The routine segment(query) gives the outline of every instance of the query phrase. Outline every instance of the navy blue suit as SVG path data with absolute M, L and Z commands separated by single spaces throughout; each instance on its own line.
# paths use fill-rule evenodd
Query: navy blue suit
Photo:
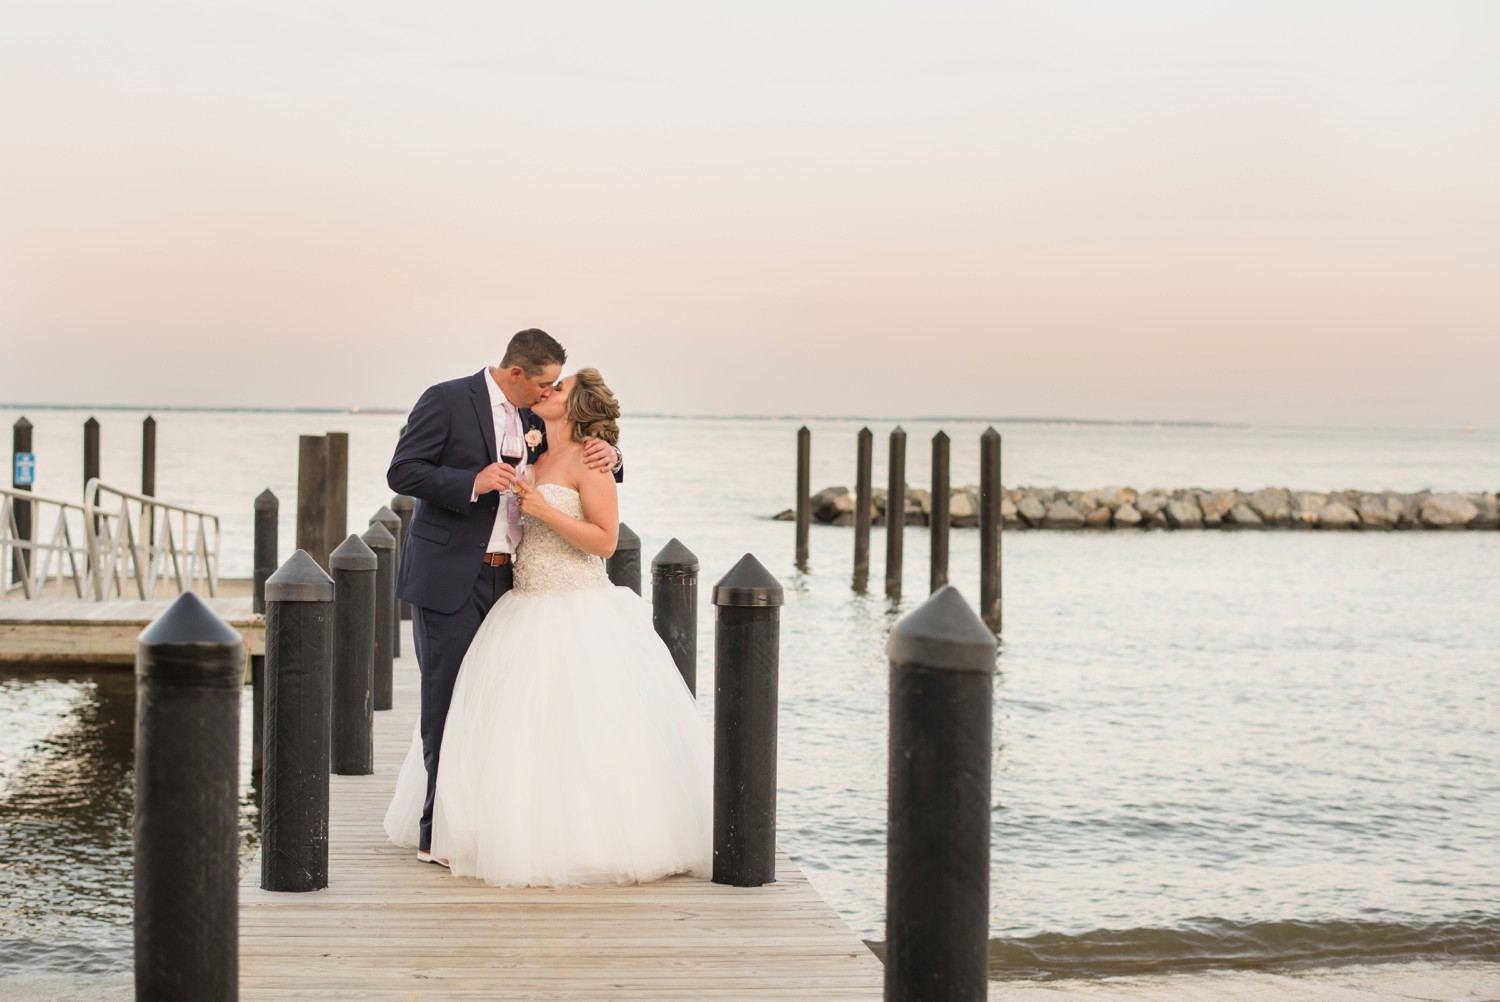
M 512 585 L 513 566 L 490 567 L 483 562 L 499 509 L 500 493 L 491 491 L 470 502 L 478 472 L 497 460 L 492 401 L 485 380 L 491 378 L 485 369 L 474 375 L 434 385 L 423 394 L 412 411 L 388 471 L 388 484 L 395 492 L 415 497 L 416 503 L 397 578 L 397 595 L 413 606 L 413 638 L 421 676 L 420 730 L 428 781 L 426 799 L 420 825 L 419 848 L 430 847 L 432 808 L 443 730 L 456 678 L 467 648 L 489 610 Z M 544 430 L 542 421 L 524 407 L 519 414 L 526 429 Z M 545 440 L 528 450 L 530 463 L 546 450 Z

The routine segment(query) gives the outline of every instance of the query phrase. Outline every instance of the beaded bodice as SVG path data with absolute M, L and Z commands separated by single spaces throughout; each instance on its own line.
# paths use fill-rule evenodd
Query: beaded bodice
M 610 585 L 603 560 L 599 557 L 583 553 L 574 547 L 544 523 L 530 516 L 522 515 L 523 533 L 515 564 L 514 590 L 525 593 L 559 593 Z M 584 519 L 581 498 L 577 491 L 561 484 L 545 483 L 536 487 L 555 508 L 575 519 Z

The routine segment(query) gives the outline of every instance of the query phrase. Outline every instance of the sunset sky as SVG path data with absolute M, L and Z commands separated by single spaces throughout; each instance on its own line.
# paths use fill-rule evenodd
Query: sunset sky
M 0 1 L 0 403 L 407 407 L 427 384 L 496 362 L 511 331 L 540 325 L 607 376 L 630 411 L 651 413 L 1123 418 L 1433 427 L 1500 426 L 1500 3 L 1359 0 L 1120 2 L 765 0 L 755 3 L 203 2 Z

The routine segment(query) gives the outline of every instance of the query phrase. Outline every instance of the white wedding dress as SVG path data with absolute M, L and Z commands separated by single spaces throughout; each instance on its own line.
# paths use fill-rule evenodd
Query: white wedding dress
M 692 696 L 652 624 L 650 606 L 630 590 L 609 583 L 602 559 L 579 552 L 544 524 L 528 517 L 514 567 L 515 587 L 498 601 L 481 625 L 461 665 L 445 727 L 434 808 L 432 853 L 449 861 L 452 872 L 506 887 L 644 883 L 675 873 L 709 874 L 712 836 L 711 742 Z M 385 820 L 386 833 L 398 844 L 416 846 L 426 780 L 419 735 L 414 737 Z M 576 490 L 545 483 L 537 488 L 559 509 L 579 519 L 583 508 Z

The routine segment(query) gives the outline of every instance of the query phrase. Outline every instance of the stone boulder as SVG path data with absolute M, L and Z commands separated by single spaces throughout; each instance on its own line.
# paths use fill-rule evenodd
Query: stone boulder
M 1165 510 L 1157 510 L 1147 521 L 1147 527 L 1153 529 L 1166 529 L 1171 527 L 1170 523 L 1166 514 Z
M 1356 510 L 1359 516 L 1361 529 L 1378 531 L 1395 529 L 1401 522 L 1404 512 L 1404 505 L 1400 498 L 1392 495 L 1373 495 L 1367 494 L 1360 497 Z
M 1479 512 L 1475 519 L 1471 520 L 1466 527 L 1470 529 L 1492 530 L 1500 526 L 1500 503 L 1494 493 L 1466 495 L 1467 499 L 1476 506 Z
M 1143 520 L 1142 514 L 1129 502 L 1125 502 L 1116 509 L 1113 516 L 1113 522 L 1115 526 L 1123 528 L 1139 527 Z
M 1225 527 L 1239 529 L 1260 529 L 1265 528 L 1265 523 L 1248 504 L 1240 503 L 1233 506 L 1224 516 L 1223 522 Z
M 978 489 L 965 487 L 954 490 L 950 496 L 950 524 L 957 527 L 973 527 L 979 524 L 980 513 Z
M 1330 501 L 1316 512 L 1316 523 L 1318 528 L 1335 530 L 1356 528 L 1361 520 L 1355 510 L 1341 501 Z
M 1463 529 L 1480 515 L 1479 507 L 1462 495 L 1449 493 L 1430 495 L 1422 501 L 1419 508 L 1419 516 L 1422 524 L 1430 528 L 1453 529 Z
M 1126 504 L 1134 504 L 1139 495 L 1135 489 L 1127 486 L 1119 486 L 1115 485 L 1085 492 L 1081 497 L 1097 506 L 1107 506 L 1113 511 Z
M 1330 503 L 1327 494 L 1311 492 L 1296 492 L 1292 498 L 1292 525 L 1307 528 L 1317 527 L 1318 512 Z
M 1084 517 L 1085 526 L 1091 528 L 1107 528 L 1111 525 L 1112 517 L 1112 511 L 1106 506 L 1100 505 Z
M 909 509 L 914 507 L 925 515 L 931 514 L 931 492 L 925 489 L 908 487 L 906 501 Z
M 1290 492 L 1284 488 L 1267 487 L 1254 492 L 1247 500 L 1247 504 L 1264 524 L 1271 525 L 1284 525 L 1290 522 L 1292 514 Z
M 1194 529 L 1203 528 L 1204 524 L 1203 513 L 1196 500 L 1190 497 L 1183 499 L 1174 499 L 1168 502 L 1164 510 L 1167 521 L 1175 529 Z
M 795 521 L 796 517 L 794 509 L 786 509 L 772 517 L 778 521 Z
M 1217 489 L 1210 492 L 1199 494 L 1197 498 L 1206 526 L 1217 527 L 1240 499 L 1234 490 Z
M 1153 489 L 1139 495 L 1134 505 L 1143 518 L 1150 519 L 1157 514 L 1163 512 L 1171 497 L 1165 492 L 1157 489 Z
M 1041 523 L 1043 527 L 1051 529 L 1073 529 L 1083 527 L 1085 523 L 1084 516 L 1065 499 L 1054 500 L 1047 509 Z
M 1002 521 L 1005 526 L 1014 526 L 1018 523 L 1019 518 L 1016 504 L 1009 499 L 1003 497 L 1001 501 L 1000 510 Z
M 1038 498 L 1033 495 L 1028 494 L 1016 505 L 1018 514 L 1025 524 L 1034 527 L 1040 527 L 1047 513 L 1047 509 Z
M 814 520 L 823 523 L 831 523 L 843 512 L 853 513 L 855 506 L 855 497 L 847 487 L 838 486 L 826 488 L 811 496 L 811 515 Z

